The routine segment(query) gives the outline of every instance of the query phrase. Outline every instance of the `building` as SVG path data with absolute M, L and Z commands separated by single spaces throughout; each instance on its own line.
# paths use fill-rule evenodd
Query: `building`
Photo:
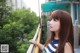
M 26 7 L 26 3 L 25 5 L 24 0 L 8 0 L 6 1 L 8 6 L 10 6 L 14 9 L 21 8 L 19 9 L 24 8 Z

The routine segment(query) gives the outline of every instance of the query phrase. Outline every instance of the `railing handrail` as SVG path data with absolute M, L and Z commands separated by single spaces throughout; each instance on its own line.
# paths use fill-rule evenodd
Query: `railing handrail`
M 40 28 L 37 39 L 37 40 L 35 41 L 40 42 L 41 36 L 41 30 Z M 40 47 L 36 46 L 33 52 L 34 53 L 39 53 L 39 48 Z
M 26 53 L 32 53 L 34 45 L 35 44 L 30 44 L 30 45 Z M 37 40 L 36 39 L 38 35 L 38 33 L 40 29 L 40 24 L 39 24 L 36 32 L 33 38 L 33 40 Z

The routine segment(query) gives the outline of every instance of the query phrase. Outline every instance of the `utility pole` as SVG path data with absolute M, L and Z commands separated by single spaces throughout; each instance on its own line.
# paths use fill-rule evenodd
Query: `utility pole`
M 40 9 L 40 1 L 38 0 L 38 5 L 39 17 L 40 28 L 42 27 L 41 24 L 42 26 L 41 21 Z

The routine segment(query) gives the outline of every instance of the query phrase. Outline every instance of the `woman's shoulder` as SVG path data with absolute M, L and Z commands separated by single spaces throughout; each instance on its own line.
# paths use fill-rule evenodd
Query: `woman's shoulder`
M 72 47 L 70 43 L 68 42 L 66 42 L 64 48 L 64 53 L 72 53 Z
M 72 47 L 70 43 L 71 42 L 66 42 L 65 45 L 65 47 Z

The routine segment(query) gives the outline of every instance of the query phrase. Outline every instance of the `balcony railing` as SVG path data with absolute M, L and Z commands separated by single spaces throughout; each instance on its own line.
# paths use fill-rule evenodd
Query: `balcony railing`
M 30 45 L 26 53 L 39 53 L 39 47 L 34 45 L 35 44 L 30 44 Z M 39 24 L 36 32 L 33 38 L 33 40 L 37 40 L 35 41 L 40 42 L 41 36 L 41 28 Z

